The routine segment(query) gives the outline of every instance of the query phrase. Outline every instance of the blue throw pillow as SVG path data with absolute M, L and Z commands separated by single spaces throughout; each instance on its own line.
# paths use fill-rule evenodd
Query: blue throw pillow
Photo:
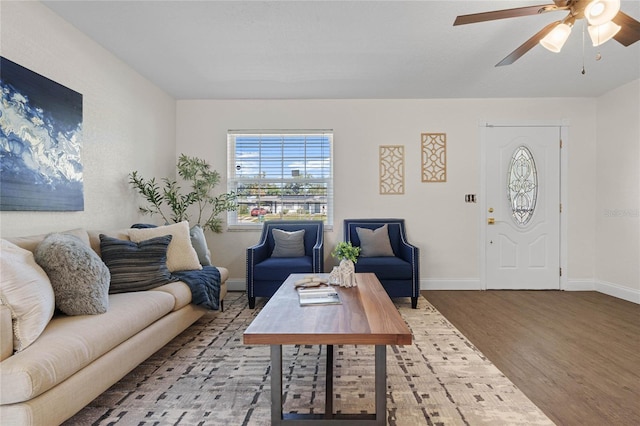
M 109 294 L 147 290 L 175 281 L 172 277 L 166 264 L 168 247 L 173 236 L 169 235 L 153 238 L 136 243 L 131 241 L 117 239 L 100 233 L 100 246 L 102 259 L 109 269 L 111 276 Z

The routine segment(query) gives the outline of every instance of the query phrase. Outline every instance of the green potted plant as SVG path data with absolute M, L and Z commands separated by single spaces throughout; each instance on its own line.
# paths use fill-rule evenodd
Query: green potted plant
M 215 196 L 211 193 L 220 181 L 220 175 L 216 170 L 212 170 L 209 164 L 202 159 L 181 154 L 176 165 L 178 174 L 183 181 L 189 184 L 189 191 L 183 191 L 177 181 L 166 177 L 161 179 L 164 184 L 162 189 L 155 178 L 145 179 L 136 171 L 129 173 L 129 182 L 136 191 L 144 198 L 148 205 L 139 207 L 140 213 L 152 215 L 160 215 L 166 223 L 188 221 L 191 227 L 192 242 L 202 262 L 202 249 L 206 254 L 206 243 L 204 239 L 204 230 L 208 230 L 218 233 L 222 232 L 222 220 L 219 216 L 223 213 L 237 209 L 236 195 L 233 191 Z
M 354 263 L 357 263 L 357 259 L 360 253 L 361 249 L 360 247 L 354 246 L 349 242 L 339 242 L 334 249 L 331 254 L 332 256 L 337 258 L 341 260 L 347 259 Z
M 331 253 L 332 256 L 340 259 L 340 263 L 338 267 L 334 267 L 330 275 L 330 282 L 336 283 L 343 287 L 352 287 L 356 285 L 355 280 L 355 264 L 361 251 L 361 247 L 354 246 L 349 242 L 339 242 Z

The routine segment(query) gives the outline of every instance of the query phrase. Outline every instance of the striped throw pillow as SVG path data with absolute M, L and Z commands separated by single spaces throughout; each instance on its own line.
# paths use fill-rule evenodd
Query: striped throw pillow
M 109 269 L 111 276 L 109 294 L 147 290 L 175 281 L 171 276 L 166 264 L 168 246 L 172 239 L 171 235 L 161 236 L 138 242 L 116 239 L 100 233 L 100 246 L 102 259 Z

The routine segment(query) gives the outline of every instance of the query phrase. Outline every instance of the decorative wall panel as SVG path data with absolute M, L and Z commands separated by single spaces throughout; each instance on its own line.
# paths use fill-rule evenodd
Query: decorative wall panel
M 380 194 L 404 194 L 404 145 L 381 145 L 379 148 L 379 168 L 380 178 L 379 182 Z
M 421 133 L 422 172 L 422 182 L 446 182 L 446 133 Z

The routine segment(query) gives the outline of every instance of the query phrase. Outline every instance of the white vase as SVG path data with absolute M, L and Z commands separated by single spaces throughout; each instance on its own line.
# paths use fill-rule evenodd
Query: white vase
M 335 284 L 339 286 L 341 282 L 340 278 L 340 274 L 338 266 L 334 266 L 330 274 L 329 280 L 329 284 L 333 285 Z
M 340 276 L 340 286 L 345 287 L 352 287 L 356 285 L 355 280 L 355 268 L 354 264 L 351 260 L 347 259 L 342 259 L 339 265 L 338 271 Z

